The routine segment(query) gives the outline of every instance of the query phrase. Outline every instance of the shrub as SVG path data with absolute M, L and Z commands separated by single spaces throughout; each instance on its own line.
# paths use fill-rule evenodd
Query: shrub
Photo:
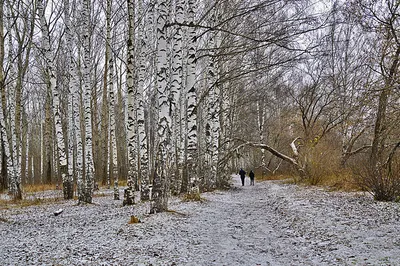
M 375 200 L 382 201 L 394 201 L 400 198 L 400 165 L 399 161 L 393 161 L 392 166 L 386 165 L 381 165 L 377 167 L 373 167 L 368 164 L 364 164 L 364 166 L 361 170 L 356 173 L 359 182 L 362 187 L 373 195 Z

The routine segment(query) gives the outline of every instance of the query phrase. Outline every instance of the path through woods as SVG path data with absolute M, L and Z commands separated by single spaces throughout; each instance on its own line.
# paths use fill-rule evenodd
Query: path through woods
M 240 186 L 238 176 L 233 176 L 233 189 L 202 194 L 205 202 L 183 202 L 178 198 L 171 199 L 170 206 L 171 212 L 147 216 L 148 204 L 122 207 L 122 202 L 113 200 L 111 191 L 100 191 L 94 199 L 95 205 L 77 206 L 75 201 L 63 201 L 22 208 L 0 208 L 0 265 L 273 265 L 400 265 L 400 208 L 398 203 L 374 202 L 369 195 L 338 192 L 327 192 L 319 188 L 306 188 L 277 181 L 268 181 L 249 186 L 249 178 L 245 187 Z M 131 214 L 141 218 L 141 224 L 128 224 Z M 53 213 L 60 208 L 64 211 L 56 217 Z

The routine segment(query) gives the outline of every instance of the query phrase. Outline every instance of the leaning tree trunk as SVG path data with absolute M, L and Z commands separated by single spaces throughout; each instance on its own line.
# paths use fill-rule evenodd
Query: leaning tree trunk
M 382 153 L 385 147 L 385 142 L 387 125 L 386 119 L 389 95 L 395 80 L 398 69 L 400 57 L 400 44 L 398 44 L 390 70 L 386 78 L 385 82 L 384 87 L 380 92 L 378 102 L 378 108 L 375 121 L 374 128 L 374 134 L 372 143 L 370 159 L 370 163 L 374 170 L 374 172 L 378 171 L 379 165 L 383 163 L 382 160 Z

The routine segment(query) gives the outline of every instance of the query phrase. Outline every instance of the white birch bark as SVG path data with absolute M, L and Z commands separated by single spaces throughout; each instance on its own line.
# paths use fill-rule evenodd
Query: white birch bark
M 157 95 L 156 88 L 156 51 L 155 53 L 157 44 L 156 39 L 156 31 L 157 27 L 156 22 L 156 0 L 150 0 L 148 6 L 147 16 L 146 20 L 145 31 L 147 41 L 146 50 L 146 54 L 148 57 L 148 71 L 149 75 L 148 92 L 148 100 L 149 104 L 147 120 L 148 128 L 148 139 L 149 175 L 153 176 L 155 171 L 154 168 L 157 148 L 155 144 L 156 135 L 155 130 L 151 131 L 150 129 L 154 123 L 154 121 L 158 121 L 158 107 L 156 103 L 159 99 L 156 99 Z M 153 183 L 149 183 L 149 192 L 151 197 Z
M 92 91 L 90 75 L 91 70 L 90 68 L 91 64 L 90 51 L 90 38 L 89 34 L 90 24 L 90 0 L 84 0 L 83 3 L 82 15 L 83 21 L 83 34 L 82 38 L 83 42 L 83 68 L 82 72 L 83 76 L 84 108 L 85 134 L 85 190 L 83 202 L 88 203 L 92 203 L 93 185 L 93 175 L 94 171 L 93 158 L 92 137 L 91 100 Z
M 10 146 L 6 130 L 5 119 L 3 111 L 2 101 L 0 101 L 0 131 L 2 140 L 4 147 L 4 151 L 6 159 L 7 167 L 7 173 L 9 177 L 9 186 L 10 184 L 9 190 L 12 194 L 14 199 L 18 199 L 18 194 L 17 183 L 15 174 L 14 169 L 13 162 L 10 151 Z
M 264 105 L 264 99 L 258 99 L 257 102 L 257 108 L 258 122 L 258 126 L 260 141 L 260 143 L 264 143 L 264 123 L 265 119 L 264 110 L 265 106 Z M 266 163 L 265 149 L 261 149 L 261 155 L 262 153 L 261 160 L 261 164 L 263 171 L 267 168 Z
M 218 156 L 219 142 L 220 127 L 219 114 L 219 87 L 217 83 L 218 77 L 218 71 L 216 61 L 216 55 L 217 41 L 218 33 L 210 32 L 208 43 L 209 47 L 209 60 L 207 70 L 208 88 L 209 86 L 209 97 L 208 120 L 208 126 L 206 134 L 207 142 L 209 148 L 210 164 L 210 168 L 211 172 L 210 174 L 208 186 L 213 189 L 217 186 L 217 182 L 218 164 L 219 160 Z M 210 26 L 212 27 L 216 24 L 217 10 L 213 10 L 210 19 Z
M 213 80 L 212 94 L 211 101 L 212 99 L 211 116 L 211 132 L 212 136 L 211 157 L 211 184 L 211 188 L 215 188 L 217 184 L 217 180 L 219 171 L 218 167 L 219 163 L 219 153 L 220 131 L 220 127 L 219 114 L 220 110 L 219 108 L 220 104 L 219 97 L 219 87 L 217 83 L 217 75 L 216 77 L 217 72 L 215 68 L 215 64 L 213 64 L 213 76 L 212 80 Z
M 197 148 L 198 144 L 197 125 L 197 96 L 195 84 L 196 74 L 196 32 L 193 26 L 195 14 L 194 6 L 196 2 L 193 0 L 188 0 L 188 24 L 190 25 L 188 31 L 188 49 L 187 72 L 187 81 L 186 85 L 187 93 L 187 142 L 187 171 L 190 184 L 189 193 L 199 193 L 198 181 Z
M 10 129 L 11 137 L 11 148 L 10 155 L 12 159 L 13 175 L 11 175 L 11 184 L 12 192 L 14 199 L 22 199 L 21 182 L 21 161 L 20 152 L 18 152 L 20 148 L 17 142 L 15 129 L 17 125 L 15 123 L 15 102 L 12 100 L 10 100 L 9 113 L 10 111 L 10 119 L 11 131 Z M 10 87 L 9 94 L 11 95 L 11 99 L 15 99 L 15 92 L 14 87 L 12 84 Z
M 116 138 L 115 129 L 116 131 L 115 110 L 114 78 L 114 56 L 111 51 L 112 47 L 111 24 L 112 0 L 107 0 L 106 21 L 107 21 L 106 32 L 106 51 L 108 60 L 108 72 L 109 76 L 108 81 L 109 105 L 110 127 L 110 152 L 111 166 L 111 170 L 110 174 L 114 181 L 114 199 L 119 201 L 118 175 L 117 158 L 118 159 Z
M 79 195 L 82 195 L 82 145 L 80 127 L 80 120 L 79 103 L 78 76 L 75 64 L 73 58 L 73 35 L 71 30 L 70 15 L 70 5 L 69 0 L 64 0 L 64 16 L 66 45 L 69 59 L 67 72 L 68 72 L 69 99 L 68 106 L 68 156 L 68 183 L 71 187 L 68 188 L 68 198 L 73 198 L 74 158 L 74 148 L 76 144 L 77 152 L 76 156 L 78 156 L 78 151 L 79 149 L 80 164 L 75 166 L 75 170 L 78 186 Z
M 62 129 L 60 109 L 60 105 L 59 94 L 57 87 L 55 73 L 55 67 L 53 61 L 54 56 L 51 48 L 50 39 L 50 35 L 48 26 L 47 22 L 45 18 L 45 8 L 42 0 L 38 0 L 38 11 L 40 18 L 40 24 L 42 35 L 42 47 L 46 63 L 47 80 L 53 99 L 53 109 L 56 137 L 57 151 L 59 160 L 58 163 L 61 175 L 63 186 L 64 199 L 71 199 L 69 190 L 72 189 L 72 184 L 69 183 L 66 152 L 64 138 L 64 134 Z
M 172 153 L 173 173 L 171 173 L 173 182 L 172 188 L 175 193 L 178 193 L 180 188 L 179 169 L 182 165 L 179 161 L 180 147 L 179 136 L 180 112 L 179 108 L 181 99 L 180 96 L 182 88 L 182 80 L 183 56 L 182 43 L 183 33 L 181 25 L 184 21 L 184 8 L 185 0 L 177 0 L 175 3 L 175 18 L 176 26 L 174 27 L 173 42 L 172 53 L 171 88 L 170 97 L 172 101 L 171 106 L 170 114 L 172 117 L 172 128 L 173 142 Z
M 134 110 L 135 106 L 134 99 L 135 95 L 134 80 L 134 18 L 135 20 L 134 11 L 134 0 L 127 0 L 128 16 L 128 29 L 127 52 L 127 77 L 126 75 L 127 83 L 127 130 L 128 152 L 128 170 L 127 185 L 128 187 L 125 191 L 124 200 L 123 205 L 131 205 L 135 203 L 134 194 L 134 190 L 135 182 L 137 178 L 136 173 L 137 173 L 136 166 L 136 155 L 135 122 L 135 117 Z
M 10 128 L 7 136 L 9 147 L 6 153 L 7 159 L 7 169 L 9 174 L 9 190 L 13 196 L 13 198 L 17 200 L 22 199 L 21 182 L 20 156 L 19 147 L 17 144 L 16 134 L 15 113 L 15 86 L 14 82 L 9 82 L 9 89 L 8 93 L 9 99 L 9 104 L 8 108 L 9 112 L 9 126 Z M 10 65 L 9 74 L 11 77 L 15 77 L 16 75 L 14 67 Z M 8 30 L 11 34 L 11 26 L 13 22 L 11 20 L 11 16 L 9 16 L 8 25 Z M 12 35 L 9 34 L 8 43 L 9 41 L 9 47 L 13 47 L 12 39 Z M 9 58 L 14 57 L 12 49 L 9 49 Z M 10 154 L 7 157 L 7 152 Z
M 78 199 L 79 203 L 85 202 L 85 186 L 83 176 L 84 172 L 83 157 L 84 156 L 83 151 L 83 144 L 81 126 L 81 113 L 80 86 L 80 81 L 78 77 L 78 73 L 76 68 L 74 68 L 72 74 L 72 80 L 71 89 L 73 108 L 72 107 L 73 125 L 74 139 L 72 140 L 76 142 L 75 172 L 77 185 Z
M 139 178 L 140 176 L 141 194 L 141 200 L 148 200 L 150 195 L 149 194 L 149 185 L 150 181 L 149 176 L 149 163 L 148 152 L 147 135 L 145 125 L 145 111 L 144 90 L 145 84 L 146 62 L 145 51 L 146 53 L 146 45 L 148 45 L 148 38 L 146 38 L 146 34 L 144 32 L 144 24 L 143 1 L 139 0 L 139 6 L 138 4 L 139 11 L 139 15 L 140 21 L 138 34 L 139 38 L 138 48 L 139 54 L 139 65 L 138 78 L 137 99 L 138 104 L 137 109 L 137 120 L 139 143 L 140 171 Z
M 169 103 L 169 93 L 167 87 L 167 47 L 166 24 L 168 9 L 168 0 L 158 0 L 157 25 L 157 82 L 158 104 L 158 123 L 157 136 L 158 138 L 156 148 L 157 146 L 157 155 L 155 165 L 155 169 L 156 171 L 153 182 L 153 192 L 150 213 L 154 213 L 167 211 L 168 199 L 168 178 L 167 174 L 169 169 L 167 169 L 168 165 L 168 150 L 170 129 L 171 121 Z

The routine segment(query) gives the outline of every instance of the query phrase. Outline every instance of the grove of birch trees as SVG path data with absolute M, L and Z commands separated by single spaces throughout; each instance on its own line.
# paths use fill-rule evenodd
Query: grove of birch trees
M 24 186 L 52 183 L 63 189 L 64 199 L 77 199 L 79 203 L 91 203 L 96 184 L 113 188 L 115 201 L 122 196 L 124 205 L 132 205 L 141 200 L 151 200 L 151 214 L 168 210 L 168 198 L 172 195 L 186 194 L 195 198 L 200 192 L 229 187 L 230 176 L 241 167 L 255 170 L 257 175 L 285 175 L 310 184 L 319 184 L 331 179 L 355 182 L 360 188 L 371 192 L 377 200 L 397 200 L 400 196 L 400 2 L 393 0 L 331 0 L 237 0 L 227 1 L 195 0 L 83 0 L 0 0 L 0 92 L 1 166 L 0 189 L 8 191 L 15 200 L 24 198 Z M 125 195 L 119 195 L 123 186 Z

